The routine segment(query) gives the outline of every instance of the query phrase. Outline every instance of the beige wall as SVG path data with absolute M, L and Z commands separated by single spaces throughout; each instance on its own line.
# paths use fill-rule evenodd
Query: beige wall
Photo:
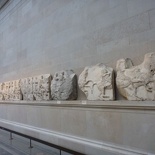
M 85 66 L 96 64 L 102 62 L 107 65 L 115 68 L 116 61 L 120 58 L 124 58 L 128 57 L 132 59 L 135 65 L 141 63 L 146 52 L 155 52 L 155 0 L 10 0 L 8 4 L 0 11 L 0 82 L 17 79 L 40 74 L 49 73 L 53 74 L 57 71 L 64 69 L 73 69 L 78 76 Z M 133 149 L 151 153 L 155 153 L 154 145 L 155 141 L 153 136 L 155 132 L 154 127 L 155 114 L 153 110 L 127 110 L 120 109 L 115 106 L 111 109 L 107 110 L 102 107 L 94 109 L 72 108 L 54 108 L 34 106 L 27 106 L 22 107 L 13 105 L 0 105 L 0 126 L 4 126 L 28 134 L 36 135 L 40 138 L 70 148 L 81 150 L 81 144 L 85 146 L 83 152 L 94 155 L 93 151 L 101 149 L 100 154 L 103 154 L 104 146 L 108 150 L 113 148 L 119 151 L 119 147 L 123 147 L 128 152 Z M 79 90 L 79 99 L 85 99 L 84 95 Z M 66 134 L 64 138 L 57 134 L 51 133 L 56 131 L 62 134 Z M 22 129 L 21 124 L 15 125 L 15 122 L 24 124 Z M 51 130 L 47 134 L 43 129 Z M 33 126 L 30 129 L 26 125 Z M 143 102 L 144 104 L 149 105 L 149 103 Z M 118 101 L 119 105 L 122 102 Z M 105 102 L 100 103 L 105 105 Z M 85 138 L 83 140 L 78 138 Z M 80 145 L 73 145 L 78 143 Z M 97 104 L 97 102 L 92 103 Z
M 145 53 L 150 52 L 154 52 L 155 46 L 155 0 L 11 0 L 0 12 L 0 82 L 46 73 L 51 73 L 52 75 L 57 71 L 64 69 L 73 69 L 79 76 L 79 74 L 85 66 L 102 62 L 108 66 L 115 67 L 116 61 L 120 58 L 130 57 L 136 65 L 142 61 Z M 80 92 L 79 99 L 84 99 L 83 95 Z
M 47 141 L 51 143 L 71 149 L 89 155 L 155 155 L 155 107 L 154 103 L 149 101 L 144 104 L 144 102 L 125 101 L 105 102 L 89 102 L 85 105 L 81 104 L 80 101 L 66 101 L 64 105 L 59 103 L 58 106 L 54 100 L 49 102 L 31 102 L 27 103 L 21 102 L 17 104 L 12 102 L 0 102 L 0 126 L 43 140 Z

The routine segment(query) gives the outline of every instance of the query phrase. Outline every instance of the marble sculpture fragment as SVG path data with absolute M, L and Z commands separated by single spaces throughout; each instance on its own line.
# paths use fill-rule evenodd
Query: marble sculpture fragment
M 117 61 L 116 70 L 117 68 L 117 74 L 116 81 L 117 87 L 121 95 L 123 96 L 129 100 L 155 100 L 155 53 L 147 53 L 144 58 L 144 60 L 140 65 L 136 66 L 134 66 L 132 62 L 129 58 L 125 59 L 121 59 Z
M 51 75 L 49 74 L 44 74 L 42 75 L 37 76 L 33 77 L 30 77 L 22 79 L 21 80 L 21 88 L 23 96 L 23 100 L 50 100 L 51 96 L 50 93 L 50 89 Z
M 2 83 L 0 83 L 0 100 L 4 100 L 4 93 L 3 95 L 4 84 Z
M 29 78 L 25 78 L 21 79 L 21 89 L 23 96 L 23 100 L 34 100 L 33 91 L 33 86 L 32 88 L 33 84 L 32 86 L 33 82 L 33 77 L 27 77 Z
M 11 81 L 5 82 L 0 84 L 0 100 L 22 100 L 22 95 L 20 85 L 20 80 L 13 80 L 15 81 Z
M 114 100 L 115 96 L 114 95 L 114 72 L 112 68 L 106 66 L 102 63 L 101 63 L 94 66 L 85 67 L 84 71 L 80 74 L 78 83 L 80 88 L 85 94 L 86 95 L 88 100 Z
M 55 74 L 51 83 L 51 96 L 53 100 L 73 100 L 77 98 L 77 78 L 75 73 L 71 70 L 62 70 L 64 71 L 60 71 L 56 73 Z
M 4 82 L 3 92 L 4 98 L 4 100 L 9 100 L 10 98 L 10 92 L 9 88 L 10 86 L 10 82 L 8 81 L 9 82 Z
M 11 91 L 10 100 L 22 100 L 22 96 L 20 84 L 20 80 L 15 80 L 10 82 L 10 86 L 11 90 L 9 91 Z
M 33 77 L 33 93 L 35 100 L 50 100 L 51 97 L 50 90 L 51 77 L 50 74 L 46 74 L 42 75 Z

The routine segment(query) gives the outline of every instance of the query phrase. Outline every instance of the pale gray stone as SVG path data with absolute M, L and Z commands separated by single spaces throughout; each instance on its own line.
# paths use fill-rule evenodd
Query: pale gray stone
M 56 73 L 55 74 L 51 83 L 51 95 L 52 99 L 57 100 L 73 100 L 77 99 L 77 78 L 75 73 L 71 70 L 62 70 L 64 71 L 60 71 Z
M 4 95 L 3 93 L 4 89 L 3 91 L 4 87 L 4 83 L 0 83 L 0 100 L 4 100 Z
M 11 81 L 5 82 L 0 84 L 0 100 L 12 100 L 10 101 L 17 100 L 22 100 L 22 95 L 20 85 L 20 80 L 13 80 L 15 81 Z
M 20 80 L 13 80 L 15 81 L 11 81 L 10 84 L 10 89 L 9 87 L 10 93 L 10 100 L 22 100 L 22 96 L 20 84 Z
M 101 63 L 94 66 L 85 67 L 84 71 L 80 74 L 78 83 L 80 88 L 85 94 L 86 95 L 88 100 L 114 100 L 114 78 L 113 69 L 104 65 L 104 64 Z
M 51 75 L 49 74 L 44 74 L 42 75 L 37 76 L 33 77 L 30 77 L 22 79 L 21 80 L 21 88 L 23 96 L 23 100 L 50 100 L 51 96 L 50 93 L 50 89 Z
M 23 100 L 34 100 L 33 91 L 33 84 L 32 86 L 33 82 L 33 78 L 31 77 L 27 77 L 29 78 L 25 78 L 21 79 L 21 89 L 23 96 Z
M 129 100 L 155 100 L 155 53 L 147 53 L 144 58 L 144 60 L 141 64 L 137 66 L 133 66 L 132 61 L 129 59 L 121 59 L 117 61 L 116 70 L 117 68 L 117 74 L 116 81 L 117 87 L 120 93 L 123 96 Z
M 4 100 L 9 100 L 10 98 L 9 92 L 10 82 L 4 82 L 4 86 L 3 90 Z
M 45 75 L 41 75 L 33 77 L 33 91 L 34 99 L 37 100 L 50 100 L 51 96 L 50 91 L 51 75 L 49 74 L 43 74 Z

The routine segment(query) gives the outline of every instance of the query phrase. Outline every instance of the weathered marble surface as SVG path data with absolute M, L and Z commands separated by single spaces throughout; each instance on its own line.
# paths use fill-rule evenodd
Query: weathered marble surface
M 129 100 L 155 100 L 155 53 L 147 53 L 144 58 L 144 60 L 141 64 L 137 66 L 133 66 L 132 61 L 129 59 L 121 59 L 117 61 L 116 70 L 117 68 L 117 74 L 116 83 L 119 91 L 123 96 Z
M 4 82 L 6 83 L 2 83 L 4 84 L 3 89 L 4 100 L 9 100 L 10 98 L 10 91 L 9 93 L 10 82 Z
M 51 75 L 49 74 L 44 74 L 42 75 L 37 76 L 33 77 L 30 77 L 22 79 L 21 80 L 21 88 L 23 96 L 23 100 L 50 100 L 50 89 Z
M 52 99 L 57 100 L 73 100 L 77 98 L 77 78 L 75 73 L 71 70 L 64 70 L 56 73 L 55 74 L 51 83 L 51 95 Z
M 0 83 L 0 100 L 4 100 L 4 96 L 3 91 L 4 84 L 2 83 Z
M 0 100 L 22 100 L 22 95 L 20 85 L 20 80 L 13 80 L 15 81 L 10 81 L 2 83 L 0 83 Z
M 10 88 L 11 94 L 10 92 L 11 96 L 10 94 L 10 100 L 22 100 L 22 96 L 20 84 L 20 80 L 15 80 L 10 82 L 10 86 L 11 90 Z
M 50 91 L 51 75 L 49 74 L 43 74 L 45 75 L 41 75 L 33 77 L 33 91 L 34 99 L 37 100 L 50 100 L 51 96 Z
M 31 77 L 27 77 L 29 78 L 25 78 L 21 79 L 21 89 L 23 96 L 23 100 L 34 100 L 33 91 L 33 78 Z
M 85 67 L 84 71 L 80 74 L 78 83 L 80 88 L 85 94 L 86 95 L 88 100 L 114 100 L 114 73 L 112 68 L 108 67 L 101 63 L 94 66 L 86 67 Z

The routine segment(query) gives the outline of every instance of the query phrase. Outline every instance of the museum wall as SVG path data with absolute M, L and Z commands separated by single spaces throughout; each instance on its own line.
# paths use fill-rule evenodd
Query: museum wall
M 116 61 L 121 58 L 131 58 L 136 66 L 143 61 L 144 55 L 149 52 L 155 52 L 155 0 L 58 0 L 10 0 L 5 7 L 0 10 L 0 82 L 18 79 L 41 74 L 50 73 L 53 75 L 57 71 L 65 69 L 73 69 L 78 76 L 81 73 L 85 66 L 94 65 L 101 62 L 110 67 L 115 69 Z M 79 91 L 79 99 L 86 99 L 83 93 Z M 117 95 L 117 99 L 122 99 L 118 94 Z

